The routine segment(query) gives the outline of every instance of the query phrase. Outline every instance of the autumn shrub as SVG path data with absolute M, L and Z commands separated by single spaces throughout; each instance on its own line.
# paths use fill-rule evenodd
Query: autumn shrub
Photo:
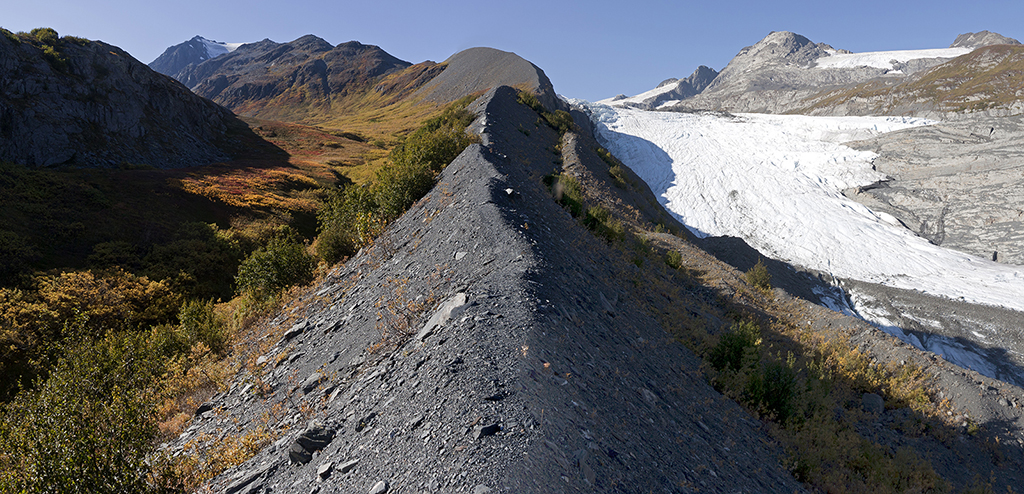
M 39 41 L 43 45 L 55 46 L 59 41 L 59 36 L 56 30 L 46 27 L 44 28 L 36 28 L 31 30 L 30 34 Z
M 682 255 L 679 251 L 671 250 L 666 253 L 665 261 L 667 265 L 674 269 L 680 269 L 682 266 Z
M 728 369 L 738 370 L 753 364 L 758 360 L 757 351 L 761 341 L 760 328 L 754 323 L 750 321 L 742 321 L 732 325 L 730 329 L 722 335 L 717 345 L 711 349 L 708 358 L 710 364 L 716 369 L 720 371 Z
M 744 276 L 747 282 L 756 287 L 762 290 L 771 290 L 771 276 L 762 260 L 760 258 L 757 263 L 752 268 L 746 272 Z
M 163 280 L 177 292 L 188 298 L 207 299 L 229 299 L 233 293 L 232 283 L 240 262 L 244 255 L 244 251 L 237 240 L 226 231 L 219 229 L 216 225 L 199 222 L 188 222 L 181 224 L 170 241 L 153 246 L 149 253 L 142 260 L 143 267 L 142 272 L 153 279 Z
M 224 322 L 217 318 L 214 309 L 214 304 L 212 300 L 206 301 L 192 300 L 183 305 L 178 316 L 180 330 L 188 347 L 201 343 L 215 353 L 220 354 L 227 350 L 228 334 Z

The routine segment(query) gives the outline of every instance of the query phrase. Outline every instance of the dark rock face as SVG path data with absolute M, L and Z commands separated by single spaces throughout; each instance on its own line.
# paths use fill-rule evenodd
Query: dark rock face
M 966 33 L 958 35 L 954 42 L 950 46 L 951 48 L 960 47 L 966 47 L 975 48 L 985 46 L 1000 44 L 1010 44 L 1017 45 L 1021 44 L 1018 40 L 985 30 L 975 33 Z
M 227 158 L 217 145 L 229 128 L 244 125 L 226 110 L 193 94 L 174 80 L 153 71 L 119 48 L 97 41 L 61 39 L 55 47 L 65 63 L 54 62 L 34 40 L 24 39 L 19 43 L 0 36 L 0 159 L 30 166 L 64 165 L 97 167 L 114 166 L 126 162 L 164 168 L 193 166 Z
M 176 78 L 177 74 L 190 65 L 197 65 L 218 55 L 209 52 L 207 43 L 212 42 L 199 36 L 195 36 L 190 40 L 168 48 L 156 59 L 147 65 L 157 72 Z
M 345 96 L 360 89 L 368 89 L 383 76 L 408 68 L 410 63 L 397 59 L 378 47 L 353 41 L 334 46 L 317 36 L 307 35 L 288 43 L 277 43 L 267 39 L 241 46 L 232 52 L 183 69 L 176 77 L 197 94 L 219 103 L 237 113 L 270 117 L 280 117 L 299 108 L 329 108 L 333 98 Z M 298 112 L 299 119 L 306 114 L 303 110 Z

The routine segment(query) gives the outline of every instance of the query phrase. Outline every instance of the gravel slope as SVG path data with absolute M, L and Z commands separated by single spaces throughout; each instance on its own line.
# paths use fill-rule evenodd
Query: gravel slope
M 778 463 L 782 451 L 767 438 L 761 424 L 710 387 L 699 372 L 697 359 L 665 333 L 621 286 L 624 273 L 606 245 L 592 236 L 551 199 L 540 178 L 560 167 L 552 151 L 558 135 L 537 123 L 536 113 L 515 102 L 515 91 L 506 87 L 489 93 L 473 107 L 482 116 L 474 126 L 483 133 L 483 144 L 471 146 L 445 170 L 436 188 L 390 228 L 377 244 L 336 269 L 294 308 L 273 320 L 281 342 L 256 359 L 253 373 L 242 373 L 229 391 L 216 396 L 169 450 L 175 451 L 204 434 L 224 437 L 264 421 L 280 438 L 241 466 L 227 471 L 211 483 L 214 490 L 228 492 L 378 492 L 386 486 L 387 492 L 794 492 L 802 489 Z M 367 351 L 379 341 L 388 321 L 420 335 L 403 338 L 399 347 Z M 406 319 L 392 314 L 388 308 L 407 307 L 423 302 L 427 309 Z M 428 319 L 444 313 L 452 306 L 448 320 L 430 329 Z M 303 448 L 318 451 L 303 465 L 289 459 L 305 460 Z

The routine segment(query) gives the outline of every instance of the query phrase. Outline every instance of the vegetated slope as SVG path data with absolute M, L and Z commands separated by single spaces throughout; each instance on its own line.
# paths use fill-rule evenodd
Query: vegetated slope
M 758 422 L 715 391 L 700 377 L 697 359 L 666 333 L 622 284 L 636 275 L 604 242 L 591 234 L 554 201 L 542 178 L 560 170 L 558 135 L 517 99 L 515 90 L 502 86 L 474 104 L 483 143 L 471 146 L 444 170 L 435 189 L 397 221 L 373 245 L 330 273 L 326 280 L 270 322 L 267 346 L 247 358 L 251 365 L 229 389 L 215 398 L 168 451 L 179 451 L 219 436 L 277 439 L 250 460 L 214 479 L 212 487 L 230 492 L 368 492 L 378 484 L 391 492 L 435 491 L 572 492 L 646 491 L 667 488 L 719 491 L 799 491 L 799 486 L 779 464 L 779 449 L 766 439 Z
M 177 75 L 180 80 L 198 94 L 219 103 L 238 114 L 278 120 L 297 121 L 329 113 L 334 105 L 343 104 L 347 98 L 365 96 L 382 77 L 410 67 L 410 63 L 397 59 L 378 47 L 353 41 L 334 46 L 317 36 L 307 35 L 287 43 L 277 43 L 269 40 L 243 45 L 231 53 L 186 68 Z
M 100 42 L 70 37 L 58 38 L 55 31 L 47 29 L 36 35 L 15 35 L 6 31 L 0 38 L 0 160 L 31 166 L 71 165 L 75 166 L 108 167 L 128 163 L 164 168 L 192 166 L 226 158 L 226 133 L 245 132 L 245 126 L 226 110 L 193 94 L 175 81 L 150 69 L 119 48 Z
M 890 81 L 869 81 L 851 88 L 843 88 L 825 92 L 808 99 L 799 112 L 815 115 L 865 115 L 874 114 L 923 116 L 942 119 L 956 119 L 963 114 L 979 113 L 990 116 L 1015 115 L 1024 111 L 1024 46 L 1010 44 L 985 46 L 904 80 Z
M 412 96 L 431 101 L 444 103 L 456 100 L 466 94 L 473 94 L 503 85 L 515 87 L 533 92 L 541 103 L 551 109 L 566 108 L 558 97 L 550 81 L 541 69 L 514 53 L 483 47 L 477 47 L 464 50 L 451 56 L 443 64 L 445 70 L 428 82 Z
M 189 40 L 168 48 L 158 57 L 147 65 L 154 70 L 161 73 L 178 79 L 177 75 L 189 65 L 196 65 L 215 57 L 230 53 L 243 43 L 226 43 L 209 40 L 198 35 Z

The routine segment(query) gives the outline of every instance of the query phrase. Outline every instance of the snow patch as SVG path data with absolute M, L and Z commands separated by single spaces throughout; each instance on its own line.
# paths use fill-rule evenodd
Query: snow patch
M 234 51 L 245 43 L 228 43 L 209 40 L 202 37 L 197 37 L 200 42 L 206 47 L 207 53 L 210 58 L 214 58 Z

